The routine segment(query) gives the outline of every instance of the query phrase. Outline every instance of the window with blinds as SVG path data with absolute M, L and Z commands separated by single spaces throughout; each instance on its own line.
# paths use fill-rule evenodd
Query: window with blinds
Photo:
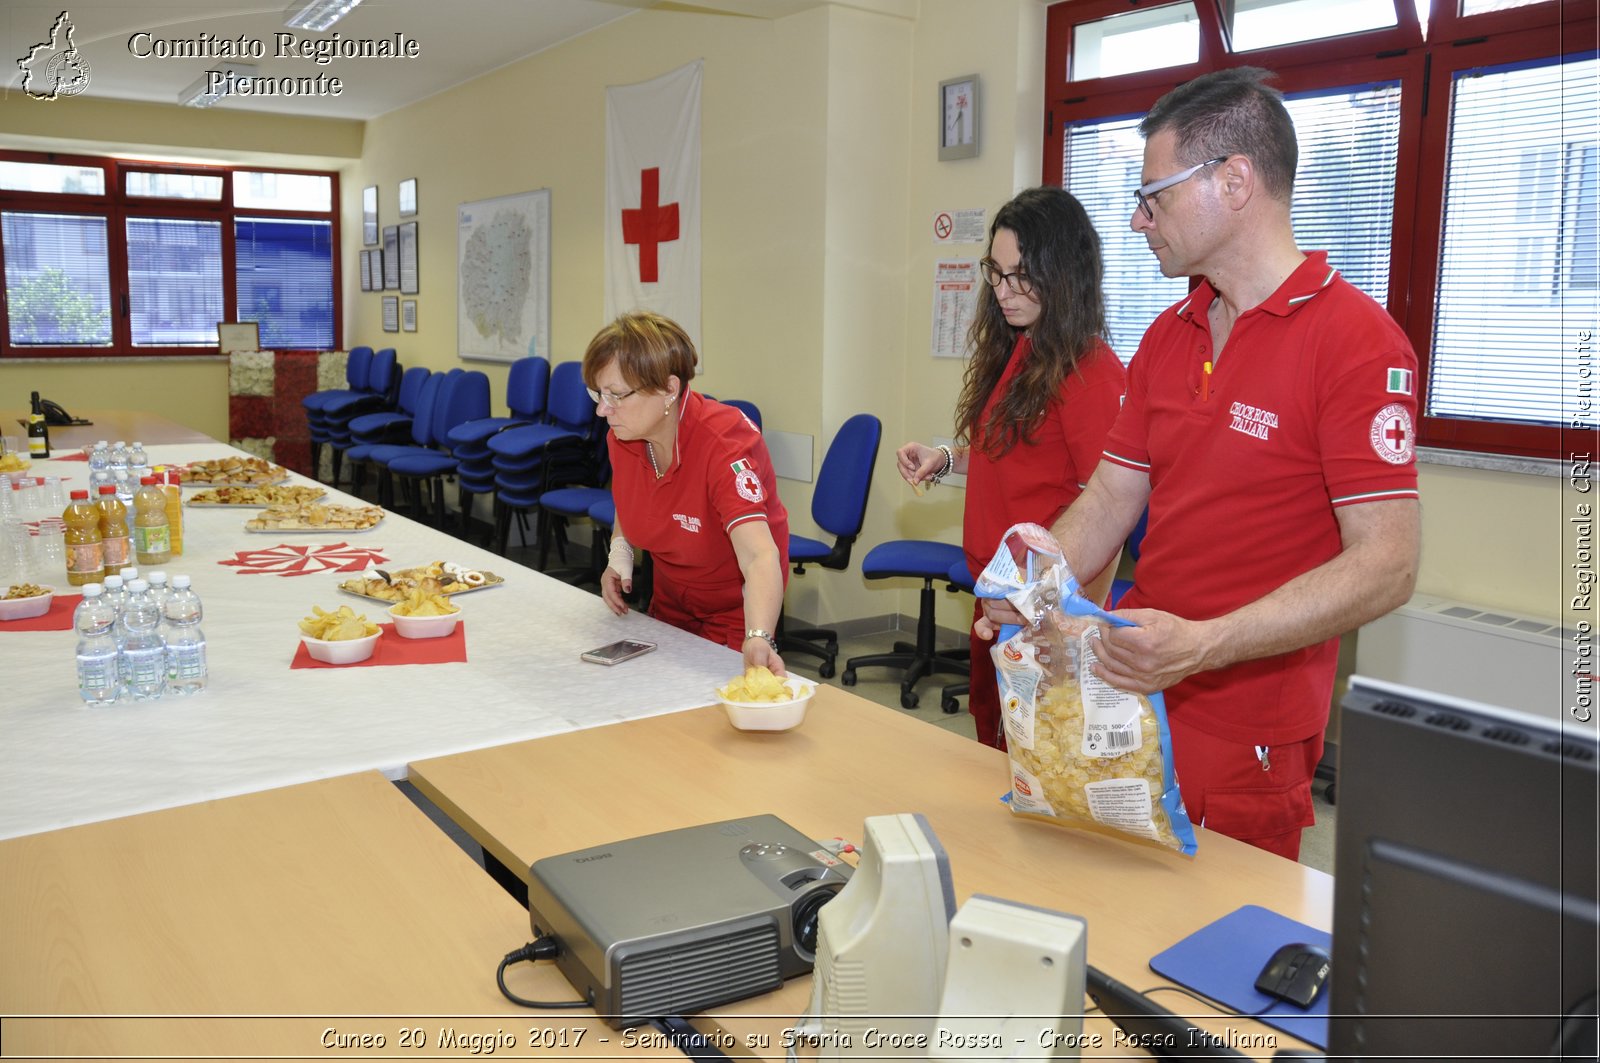
M 1429 416 L 1552 424 L 1564 424 L 1572 413 L 1563 382 L 1564 360 L 1584 329 L 1594 329 L 1596 273 L 1596 144 L 1600 139 L 1600 103 L 1594 89 L 1600 66 L 1594 57 L 1463 71 L 1454 80 L 1444 214 L 1426 412 Z
M 272 349 L 323 349 L 333 345 L 333 256 L 331 223 L 313 221 L 240 218 L 235 225 L 237 305 L 240 319 L 258 322 L 262 347 Z
M 1292 214 L 1299 247 L 1327 251 L 1331 263 L 1352 283 L 1382 303 L 1387 297 L 1400 118 L 1400 87 L 1396 82 L 1297 95 L 1285 99 L 1299 142 L 1299 160 Z M 1141 182 L 1143 144 L 1136 115 L 1070 125 L 1064 138 L 1066 186 L 1084 205 L 1102 238 L 1108 322 L 1112 346 L 1125 361 L 1132 356 L 1145 329 L 1162 310 L 1180 300 L 1189 287 L 1185 278 L 1165 279 L 1143 236 L 1130 228 L 1134 190 Z
M 108 347 L 111 343 L 110 287 L 105 218 L 96 216 L 7 211 L 0 213 L 0 240 L 4 241 L 6 298 L 9 342 L 15 346 Z
M 162 218 L 128 218 L 126 226 L 127 237 L 129 314 L 132 344 L 142 347 L 216 346 L 216 323 L 225 320 L 220 222 Z

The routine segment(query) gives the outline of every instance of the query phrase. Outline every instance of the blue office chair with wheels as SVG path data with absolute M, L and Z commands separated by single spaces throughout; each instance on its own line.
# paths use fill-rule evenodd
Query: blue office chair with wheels
M 969 594 L 975 592 L 975 576 L 971 573 L 964 559 L 951 566 L 947 576 L 951 590 L 963 591 Z M 960 711 L 959 698 L 968 694 L 970 689 L 968 681 L 945 685 L 941 692 L 941 710 L 947 714 L 954 714 Z
M 862 571 L 867 579 L 908 578 L 921 579 L 916 643 L 896 642 L 892 653 L 867 655 L 849 659 L 840 679 L 845 686 L 855 686 L 859 668 L 883 666 L 902 669 L 900 702 L 904 709 L 915 709 L 920 701 L 914 687 L 923 678 L 938 673 L 969 675 L 966 644 L 956 650 L 939 651 L 936 647 L 934 582 L 947 580 L 953 566 L 965 562 L 962 548 L 953 544 L 924 540 L 892 540 L 873 547 L 863 560 Z
M 874 415 L 863 413 L 850 417 L 840 428 L 826 452 L 814 486 L 811 511 L 814 522 L 824 531 L 835 536 L 832 544 L 790 532 L 789 539 L 789 560 L 796 575 L 803 574 L 806 563 L 841 571 L 849 566 L 852 547 L 863 526 L 872 475 L 882 435 L 881 421 Z M 780 653 L 802 652 L 822 659 L 817 672 L 823 679 L 833 676 L 838 652 L 838 633 L 833 629 L 793 627 L 780 615 L 777 639 Z

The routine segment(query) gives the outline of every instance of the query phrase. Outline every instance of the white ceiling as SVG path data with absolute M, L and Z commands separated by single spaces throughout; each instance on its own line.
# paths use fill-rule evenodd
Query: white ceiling
M 20 92 L 22 73 L 16 62 L 31 46 L 48 40 L 53 23 L 65 8 L 74 27 L 73 42 L 90 67 L 85 96 L 176 104 L 181 91 L 226 59 L 199 57 L 136 57 L 129 43 L 139 33 L 138 49 L 150 51 L 149 40 L 195 42 L 207 33 L 213 38 L 258 40 L 265 46 L 265 58 L 242 60 L 256 65 L 255 76 L 306 78 L 323 73 L 344 83 L 340 96 L 229 96 L 215 108 L 366 120 L 422 99 L 648 7 L 657 0 L 366 0 L 327 32 L 290 31 L 283 23 L 288 0 L 0 0 L 0 34 L 5 46 L 6 92 Z M 418 41 L 418 59 L 335 59 L 323 66 L 304 58 L 280 58 L 274 55 L 277 33 L 293 33 L 301 38 L 392 39 L 398 33 Z

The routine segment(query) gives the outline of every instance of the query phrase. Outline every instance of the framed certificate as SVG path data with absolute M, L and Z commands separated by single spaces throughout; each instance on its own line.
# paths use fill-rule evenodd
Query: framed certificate
M 363 246 L 370 246 L 377 245 L 379 241 L 378 198 L 378 186 L 366 186 L 362 192 Z
M 401 300 L 401 327 L 404 332 L 417 332 L 417 301 L 413 299 Z
M 382 246 L 384 270 L 383 268 L 381 290 L 398 290 L 400 286 L 400 263 L 398 226 L 388 226 L 383 228 L 383 237 Z
M 400 332 L 399 315 L 399 297 L 386 295 L 382 300 L 382 329 L 386 332 Z
M 975 74 L 941 81 L 939 87 L 939 112 L 940 126 L 938 158 L 943 161 L 976 157 L 978 153 L 978 78 Z
M 418 223 L 414 221 L 402 223 L 398 226 L 398 246 L 400 275 L 399 286 L 402 294 L 417 294 L 419 290 L 418 285 Z
M 399 184 L 397 197 L 399 216 L 404 217 L 411 217 L 417 215 L 417 182 L 415 178 L 402 180 Z

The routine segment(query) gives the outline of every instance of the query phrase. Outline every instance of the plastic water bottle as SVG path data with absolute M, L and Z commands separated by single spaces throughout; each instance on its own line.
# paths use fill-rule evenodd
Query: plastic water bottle
M 113 704 L 120 697 L 119 652 L 113 632 L 115 616 L 110 605 L 104 600 L 102 584 L 84 585 L 82 600 L 74 611 L 74 627 L 77 633 L 76 666 L 79 691 L 84 702 L 91 705 Z
M 131 538 L 135 511 L 133 501 L 136 488 L 135 482 L 131 480 L 125 468 L 113 471 L 113 481 L 117 498 L 123 504 L 125 512 L 125 518 Z
M 126 598 L 125 583 L 126 576 L 121 574 L 113 574 L 105 577 L 103 581 L 103 600 L 113 612 L 113 619 L 119 618 Z M 130 570 L 124 568 L 124 573 Z
M 144 468 L 148 466 L 148 458 L 142 442 L 134 441 L 128 451 L 128 466 L 133 467 Z
M 206 639 L 200 625 L 203 614 L 202 603 L 190 586 L 190 576 L 181 574 L 172 578 L 173 589 L 165 604 L 162 630 L 166 643 L 167 665 L 167 688 L 170 693 L 180 696 L 189 696 L 204 690 L 208 679 Z
M 166 683 L 166 659 L 165 644 L 159 629 L 161 615 L 150 596 L 148 583 L 140 578 L 128 584 L 129 594 L 118 623 L 122 631 L 122 643 L 120 655 L 121 673 L 126 693 L 135 701 L 158 700 L 164 694 Z
M 125 441 L 118 441 L 113 444 L 108 453 L 108 467 L 114 479 L 118 471 L 126 472 L 129 464 L 129 456 Z
M 88 462 L 91 472 L 106 470 L 109 464 L 109 445 L 106 440 L 95 441 L 89 451 Z
M 163 570 L 156 570 L 151 572 L 145 577 L 150 586 L 150 595 L 159 610 L 164 610 L 165 602 L 173 591 L 168 585 L 168 574 Z

